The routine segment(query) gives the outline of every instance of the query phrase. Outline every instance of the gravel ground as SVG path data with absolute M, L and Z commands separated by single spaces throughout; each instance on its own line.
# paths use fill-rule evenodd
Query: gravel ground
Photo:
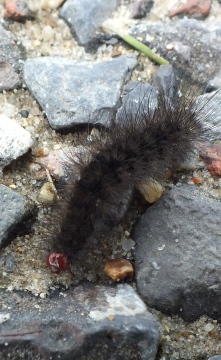
M 103 267 L 105 259 L 109 256 L 125 256 L 121 244 L 122 240 L 131 232 L 132 226 L 139 214 L 136 207 L 132 207 L 125 221 L 115 229 L 110 239 L 104 238 L 96 249 L 91 249 L 89 243 L 86 251 L 87 265 L 74 269 L 76 276 L 74 280 L 69 273 L 52 274 L 47 268 L 45 261 L 48 251 L 49 245 L 43 242 L 41 236 L 41 224 L 50 213 L 50 209 L 42 207 L 37 200 L 40 189 L 46 179 L 37 180 L 33 161 L 35 157 L 40 160 L 42 155 L 46 155 L 52 151 L 72 146 L 77 144 L 78 134 L 62 135 L 51 129 L 36 102 L 24 85 L 22 89 L 0 93 L 0 111 L 16 121 L 31 132 L 36 140 L 31 153 L 16 161 L 5 169 L 1 178 L 0 182 L 22 194 L 38 204 L 39 208 L 38 216 L 33 226 L 33 235 L 17 236 L 11 244 L 1 251 L 0 262 L 0 287 L 9 292 L 15 289 L 29 291 L 35 295 L 44 298 L 49 293 L 57 289 L 64 289 L 85 279 L 107 284 L 111 281 L 104 276 Z M 111 59 L 113 49 L 112 45 L 102 45 L 95 54 L 86 53 L 83 47 L 79 46 L 73 38 L 67 25 L 59 18 L 58 10 L 42 10 L 38 1 L 31 0 L 27 3 L 31 9 L 37 11 L 37 18 L 24 24 L 13 22 L 5 23 L 8 28 L 25 47 L 28 58 L 32 57 L 61 55 L 71 59 L 93 61 Z M 220 329 L 218 321 L 203 317 L 191 324 L 187 324 L 178 317 L 168 317 L 154 310 L 150 309 L 162 326 L 162 348 L 158 354 L 158 359 L 207 359 L 214 354 L 221 354 Z M 129 18 L 130 10 L 125 0 L 113 17 L 106 25 L 121 30 L 126 30 L 138 22 Z M 176 5 L 176 0 L 165 2 L 157 0 L 148 16 L 149 21 L 170 21 L 167 15 L 169 9 Z M 140 54 L 139 60 L 144 66 L 134 70 L 132 80 L 148 81 L 156 66 Z M 213 1 L 209 17 L 205 21 L 221 20 L 221 7 L 217 1 Z M 214 181 L 204 170 L 202 186 L 208 190 L 213 188 Z M 11 253 L 14 257 L 15 270 L 11 272 L 5 272 L 5 263 Z M 122 55 L 132 51 L 132 50 L 120 42 L 116 48 Z M 192 173 L 183 175 L 179 181 L 191 183 Z M 22 118 L 19 112 L 27 108 L 30 113 L 28 118 Z M 3 17 L 4 5 L 0 2 L 0 17 Z M 220 186 L 212 194 L 220 197 Z M 134 259 L 130 251 L 126 257 Z M 85 131 L 81 135 L 86 137 Z

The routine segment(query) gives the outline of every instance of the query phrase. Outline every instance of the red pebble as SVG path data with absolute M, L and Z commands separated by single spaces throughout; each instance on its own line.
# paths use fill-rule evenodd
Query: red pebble
M 63 254 L 59 252 L 51 252 L 47 257 L 47 261 L 46 259 L 47 265 L 52 272 L 57 273 L 58 273 L 65 270 L 69 272 L 73 275 L 74 275 L 72 271 L 71 270 L 67 257 Z

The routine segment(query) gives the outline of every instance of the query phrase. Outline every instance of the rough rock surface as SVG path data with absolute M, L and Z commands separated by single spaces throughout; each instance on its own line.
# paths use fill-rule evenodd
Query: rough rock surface
M 67 23 L 70 27 L 72 32 L 76 37 L 77 40 L 80 45 L 87 45 L 91 41 L 95 34 L 97 29 L 107 18 L 111 16 L 116 6 L 116 0 L 103 1 L 101 0 L 80 0 L 82 1 L 74 0 L 67 0 L 63 6 L 61 10 L 60 15 Z M 84 10 L 87 9 L 87 11 Z
M 0 170 L 7 165 L 13 160 L 14 160 L 28 151 L 32 147 L 34 140 L 28 131 L 27 131 L 13 120 L 12 120 L 5 115 L 0 113 L 0 145 L 1 143 L 0 152 Z
M 137 243 L 135 254 L 135 271 L 138 290 L 144 300 L 147 304 L 170 314 L 177 314 L 189 321 L 196 319 L 203 313 L 216 319 L 221 317 L 221 307 L 220 303 L 221 289 L 220 281 L 221 271 L 221 254 L 220 227 L 221 205 L 218 201 L 207 196 L 203 191 L 192 185 L 182 185 L 171 190 L 149 209 L 141 218 L 134 231 L 133 238 Z
M 143 40 L 143 42 L 152 48 L 156 49 L 157 53 L 164 57 L 177 68 L 181 68 L 185 71 L 185 75 L 189 73 L 192 76 L 198 81 L 205 83 L 207 75 L 209 80 L 216 69 L 215 65 L 220 58 L 221 52 L 217 45 L 220 41 L 221 34 L 220 29 L 220 23 L 213 23 L 209 26 L 194 19 L 186 19 L 186 18 L 166 24 L 161 22 L 138 24 L 130 30 L 130 34 L 135 37 Z M 167 49 L 168 44 L 173 45 L 173 42 L 179 42 L 179 47 L 172 47 L 172 51 Z M 181 48 L 182 43 L 186 48 Z M 207 49 L 205 53 L 205 48 Z
M 10 234 L 15 228 L 28 214 L 30 210 L 27 200 L 21 195 L 12 190 L 5 186 L 0 184 L 0 249 L 6 242 Z
M 137 62 L 134 56 L 123 56 L 116 59 L 103 62 L 97 62 L 93 64 L 84 62 L 78 63 L 74 61 L 59 57 L 52 58 L 48 57 L 42 58 L 28 59 L 25 64 L 24 69 L 24 76 L 27 86 L 45 111 L 49 122 L 52 128 L 57 129 L 63 129 L 72 127 L 78 124 L 92 124 L 99 123 L 105 125 L 112 119 L 119 105 L 121 87 L 128 79 Z
M 155 319 L 147 310 L 145 305 L 130 285 L 123 284 L 114 287 L 94 286 L 83 284 L 74 289 L 46 300 L 39 300 L 11 293 L 11 298 L 2 296 L 2 302 L 7 309 L 2 312 L 3 323 L 0 329 L 0 346 L 1 358 L 6 358 L 12 354 L 26 357 L 32 355 L 31 359 L 61 359 L 65 360 L 78 359 L 97 359 L 104 360 L 116 358 L 128 360 L 132 359 L 155 360 L 159 339 L 159 327 Z M 16 309 L 19 305 L 19 315 Z
M 20 46 L 18 46 L 16 37 L 9 31 L 7 31 L 0 23 L 0 92 L 3 90 L 8 90 L 16 88 L 20 86 L 21 84 L 19 73 L 21 72 L 23 64 L 22 63 L 24 60 L 24 52 L 22 51 Z

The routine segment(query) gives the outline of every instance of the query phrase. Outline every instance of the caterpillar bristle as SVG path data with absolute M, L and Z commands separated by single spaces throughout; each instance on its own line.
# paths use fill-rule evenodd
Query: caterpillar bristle
M 162 177 L 167 168 L 176 166 L 187 159 L 194 150 L 194 142 L 203 139 L 205 132 L 203 122 L 211 115 L 212 109 L 207 112 L 200 118 L 202 111 L 215 93 L 210 94 L 208 100 L 200 99 L 196 102 L 196 98 L 203 93 L 198 88 L 189 87 L 185 81 L 178 95 L 174 83 L 166 88 L 158 90 L 157 105 L 153 100 L 154 89 L 137 104 L 124 104 L 115 122 L 113 122 L 101 138 L 97 138 L 90 144 L 89 149 L 77 157 L 69 154 L 66 165 L 69 181 L 60 192 L 60 199 L 53 209 L 51 219 L 46 236 L 52 238 L 52 251 L 60 251 L 72 260 L 76 252 L 82 248 L 87 238 L 102 227 L 113 225 L 117 218 L 111 208 L 117 208 L 120 198 L 132 191 L 137 182 L 148 179 L 158 179 Z M 76 171 L 79 177 L 76 181 Z

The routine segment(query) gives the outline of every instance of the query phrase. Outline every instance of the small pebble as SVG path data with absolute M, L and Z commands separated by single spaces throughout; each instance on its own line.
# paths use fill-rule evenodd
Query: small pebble
M 29 111 L 27 110 L 21 110 L 20 113 L 22 117 L 27 118 L 28 118 L 29 114 Z
M 123 259 L 117 258 L 119 259 L 108 259 L 105 264 L 104 270 L 105 274 L 109 277 L 114 281 L 117 281 L 122 280 L 128 277 L 131 278 L 133 277 L 134 272 L 133 267 L 130 261 Z

